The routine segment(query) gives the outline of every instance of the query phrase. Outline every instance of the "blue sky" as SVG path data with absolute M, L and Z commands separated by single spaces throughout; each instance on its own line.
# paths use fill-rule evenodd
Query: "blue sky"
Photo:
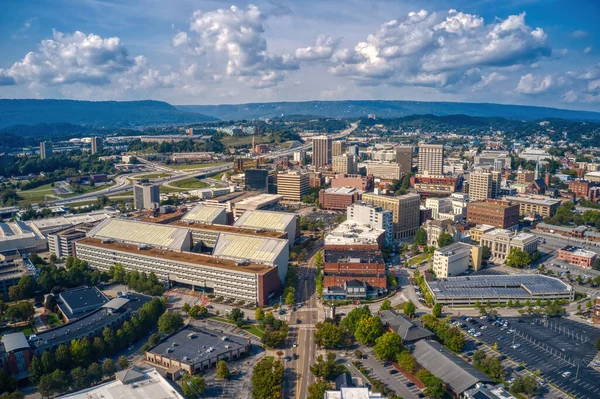
M 389 0 L 213 1 L 195 0 L 3 0 L 0 7 L 0 98 L 67 98 L 93 100 L 161 99 L 176 104 L 207 104 L 279 101 L 371 99 L 489 102 L 536 105 L 600 111 L 600 2 L 589 0 L 454 0 L 411 1 Z

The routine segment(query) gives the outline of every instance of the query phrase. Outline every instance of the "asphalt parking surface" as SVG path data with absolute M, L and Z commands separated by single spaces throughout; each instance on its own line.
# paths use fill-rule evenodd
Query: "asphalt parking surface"
M 463 331 L 473 328 L 482 333 L 478 339 L 491 346 L 498 343 L 498 351 L 516 362 L 525 365 L 528 370 L 532 372 L 540 369 L 541 377 L 577 398 L 586 399 L 600 398 L 600 373 L 591 367 L 590 363 L 596 355 L 595 341 L 600 337 L 600 330 L 594 327 L 561 318 L 539 319 L 528 317 L 520 318 L 504 318 L 510 325 L 505 329 L 494 326 L 489 321 L 476 318 L 477 324 L 473 324 L 460 320 L 468 326 Z M 479 328 L 484 325 L 488 328 L 483 330 Z M 566 372 L 570 372 L 570 375 L 562 376 Z M 519 345 L 514 349 L 512 345 Z M 516 331 L 510 334 L 511 329 Z M 522 323 L 517 322 L 522 319 Z

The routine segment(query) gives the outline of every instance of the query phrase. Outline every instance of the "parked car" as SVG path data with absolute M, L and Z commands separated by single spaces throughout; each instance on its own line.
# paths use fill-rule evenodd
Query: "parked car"
M 399 373 L 399 371 L 395 369 L 393 369 L 389 371 L 389 374 L 394 375 Z
M 415 385 L 413 382 L 406 382 L 405 385 L 407 387 L 411 387 Z
M 564 372 L 562 373 L 562 377 L 566 378 L 570 377 L 572 373 L 569 371 Z

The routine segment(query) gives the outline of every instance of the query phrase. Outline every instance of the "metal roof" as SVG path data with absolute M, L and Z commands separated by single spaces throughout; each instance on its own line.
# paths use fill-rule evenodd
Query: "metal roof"
M 130 301 L 129 299 L 120 297 L 122 298 L 115 298 L 111 300 L 102 306 L 104 308 L 109 308 L 114 310 L 118 310 L 119 309 L 125 305 Z
M 2 342 L 4 346 L 6 352 L 11 352 L 23 349 L 29 349 L 30 346 L 25 335 L 21 332 L 16 332 L 18 333 L 6 334 L 2 336 Z
M 190 221 L 204 223 L 213 223 L 218 217 L 222 215 L 226 218 L 226 211 L 223 207 L 207 205 L 203 203 L 200 203 L 190 210 L 181 220 Z
M 247 210 L 238 218 L 234 224 L 234 226 L 238 227 L 256 229 L 262 229 L 280 231 L 285 231 L 290 224 L 294 222 L 296 216 L 290 213 L 256 210 Z
M 487 382 L 494 383 L 492 379 L 453 353 L 448 349 L 437 342 L 432 340 L 422 340 L 416 342 L 412 353 L 418 363 L 444 382 L 453 392 L 459 395 L 463 392 L 479 382 Z
M 287 248 L 288 244 L 287 240 L 252 236 L 228 233 L 221 233 L 217 241 L 213 252 L 213 256 L 236 260 L 248 260 L 253 262 L 273 265 L 280 253 Z
M 403 341 L 413 341 L 434 336 L 434 333 L 424 328 L 419 327 L 411 321 L 391 310 L 385 310 L 381 312 L 381 319 L 383 323 L 387 325 L 402 338 Z
M 112 239 L 123 242 L 139 244 L 144 244 L 174 250 L 189 250 L 185 247 L 187 239 L 190 234 L 190 230 L 186 228 L 120 219 L 108 219 L 102 222 L 88 233 L 88 237 L 92 237 L 102 239 Z

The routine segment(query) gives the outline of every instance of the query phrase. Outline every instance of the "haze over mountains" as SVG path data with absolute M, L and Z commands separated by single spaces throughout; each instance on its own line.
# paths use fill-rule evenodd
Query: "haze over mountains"
M 587 111 L 579 111 L 516 105 L 505 105 L 486 103 L 420 102 L 410 101 L 328 101 L 282 102 L 215 105 L 186 105 L 174 106 L 165 102 L 152 100 L 119 102 L 115 101 L 101 101 L 97 102 L 66 100 L 0 99 L 0 128 L 17 125 L 57 124 L 61 123 L 86 126 L 103 127 L 130 127 L 164 125 L 178 125 L 198 123 L 219 120 L 234 120 L 268 118 L 296 115 L 320 117 L 341 117 L 356 118 L 374 114 L 379 118 L 397 118 L 412 115 L 464 115 L 478 117 L 497 117 L 528 121 L 549 118 L 560 118 L 577 121 L 600 121 L 600 113 Z

